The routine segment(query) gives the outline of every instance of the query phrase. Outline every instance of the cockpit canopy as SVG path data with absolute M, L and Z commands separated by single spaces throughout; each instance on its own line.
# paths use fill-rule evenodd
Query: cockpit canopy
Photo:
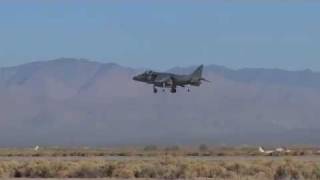
M 153 71 L 147 70 L 149 71 L 146 71 L 143 73 L 134 77 L 133 79 L 137 81 L 147 82 L 150 81 L 154 80 L 157 76 L 157 73 Z
M 150 75 L 154 74 L 154 72 L 150 70 L 146 71 L 142 74 L 146 75 Z

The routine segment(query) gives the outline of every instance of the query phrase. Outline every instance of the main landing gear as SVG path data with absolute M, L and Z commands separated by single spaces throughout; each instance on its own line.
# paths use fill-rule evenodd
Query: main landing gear
M 175 88 L 171 88 L 170 91 L 172 93 L 176 93 L 177 91 L 177 89 Z M 155 87 L 153 87 L 153 93 L 156 93 L 154 94 L 158 93 L 158 89 Z M 187 93 L 188 92 L 191 92 L 190 88 L 186 88 Z M 164 88 L 161 89 L 162 92 L 166 92 L 166 89 Z
M 177 92 L 176 88 L 171 88 L 171 92 L 170 90 L 171 93 L 176 93 Z
M 153 90 L 153 92 L 156 93 L 159 91 L 157 89 L 154 85 Z
M 176 88 L 173 88 L 169 91 L 172 93 L 176 93 L 177 92 Z M 153 89 L 153 93 L 156 93 L 154 94 L 158 93 L 158 90 L 155 86 Z M 187 88 L 186 90 L 187 92 L 191 92 L 190 88 Z M 164 88 L 163 87 L 162 92 L 166 92 L 166 89 Z
M 156 93 L 154 94 L 158 93 L 158 90 L 155 86 L 153 89 L 153 93 Z M 171 93 L 175 93 L 178 91 L 175 89 L 171 89 L 170 93 L 171 91 Z M 162 92 L 166 92 L 166 91 L 163 87 Z
M 158 88 L 157 90 L 156 86 L 153 86 L 153 92 L 156 93 L 158 92 Z M 167 91 L 165 89 L 165 84 L 163 84 L 162 87 L 162 92 L 163 92 Z
M 174 87 L 173 86 L 170 90 L 171 93 L 176 93 L 177 91 L 178 90 Z M 156 86 L 153 86 L 153 93 L 158 93 L 158 88 L 157 90 Z M 164 86 L 163 85 L 162 92 L 166 92 L 166 90 Z M 187 92 L 190 92 L 190 90 L 188 87 Z
M 156 93 L 154 94 L 158 93 L 158 90 L 155 86 L 153 89 L 153 93 Z M 175 89 L 171 89 L 170 93 L 171 91 L 171 93 L 175 93 L 178 91 Z M 166 92 L 166 90 L 164 89 L 162 89 L 162 92 Z

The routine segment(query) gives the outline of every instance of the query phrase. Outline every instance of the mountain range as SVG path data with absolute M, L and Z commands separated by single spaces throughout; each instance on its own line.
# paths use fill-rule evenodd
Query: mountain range
M 73 146 L 88 145 L 92 146 L 150 144 L 196 144 L 205 143 L 218 145 L 231 144 L 319 144 L 320 130 L 320 73 L 309 70 L 297 71 L 290 71 L 278 69 L 246 68 L 237 70 L 215 65 L 206 65 L 204 71 L 204 76 L 213 83 L 205 83 L 200 87 L 193 87 L 189 93 L 181 87 L 175 95 L 165 91 L 153 95 L 152 86 L 133 81 L 132 77 L 142 70 L 122 66 L 112 63 L 101 63 L 83 59 L 61 58 L 56 60 L 35 62 L 12 67 L 6 67 L 0 68 L 0 146 L 25 146 L 37 144 L 44 145 L 56 145 Z M 191 73 L 195 67 L 176 67 L 167 71 L 179 73 Z

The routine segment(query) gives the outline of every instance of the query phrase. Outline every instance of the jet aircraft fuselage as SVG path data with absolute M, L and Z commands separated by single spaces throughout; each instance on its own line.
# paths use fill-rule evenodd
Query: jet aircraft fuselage
M 170 88 L 172 93 L 176 93 L 176 87 L 178 86 L 185 87 L 189 85 L 194 86 L 199 86 L 201 85 L 201 81 L 207 81 L 208 83 L 208 80 L 204 79 L 202 76 L 203 65 L 201 65 L 192 73 L 188 75 L 180 75 L 172 73 L 163 72 L 147 71 L 143 73 L 133 77 L 133 80 L 146 83 L 148 84 L 152 84 L 153 86 L 154 93 L 157 93 L 157 88 L 155 87 L 160 87 L 164 89 L 166 88 Z M 189 88 L 186 90 L 190 91 Z

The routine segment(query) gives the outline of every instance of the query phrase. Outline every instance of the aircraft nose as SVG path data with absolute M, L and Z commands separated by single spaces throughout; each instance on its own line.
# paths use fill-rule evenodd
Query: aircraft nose
M 144 76 L 140 74 L 141 75 L 137 75 L 133 77 L 133 80 L 138 81 L 143 81 L 144 80 Z
M 136 76 L 135 77 L 134 75 L 133 80 L 138 81 L 139 78 Z

